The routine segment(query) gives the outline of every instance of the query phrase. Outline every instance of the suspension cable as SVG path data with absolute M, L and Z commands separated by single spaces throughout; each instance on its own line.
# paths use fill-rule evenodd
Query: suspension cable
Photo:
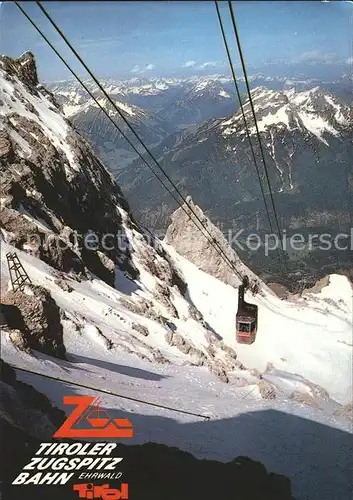
M 137 149 L 129 139 L 112 118 L 104 107 L 100 103 L 97 99 L 85 84 L 84 82 L 69 65 L 49 40 L 25 11 L 17 1 L 14 2 L 17 6 L 32 25 L 42 37 L 59 58 L 62 62 L 75 78 L 81 85 L 101 110 L 123 137 L 138 156 L 143 160 L 146 165 L 150 168 L 150 167 L 146 161 L 141 155 Z M 164 181 L 153 171 L 152 172 L 163 185 Z M 167 189 L 170 189 L 166 186 L 163 186 Z
M 133 131 L 135 135 L 154 161 L 159 169 L 171 184 L 180 197 L 206 233 L 208 234 L 209 238 L 206 237 L 210 243 L 217 251 L 220 256 L 228 265 L 242 282 L 243 276 L 239 273 L 234 264 L 225 253 L 220 245 L 210 232 L 198 215 L 194 211 L 192 207 L 171 179 L 139 137 L 128 122 L 119 109 L 81 58 L 62 32 L 54 22 L 44 8 L 39 2 L 36 2 L 51 23 L 63 39 L 83 64 L 85 68 L 92 76 L 103 93 L 119 114 Z M 162 184 L 179 206 L 200 231 L 206 236 L 186 209 L 175 196 L 171 190 L 155 172 L 142 155 L 121 130 L 114 120 L 110 116 L 88 88 L 71 68 L 65 60 L 59 53 L 48 39 L 24 10 L 16 0 L 15 3 L 32 25 L 48 44 L 64 64 L 83 87 L 122 135 L 145 164 Z
M 262 184 L 262 181 L 257 162 L 249 131 L 249 130 L 242 102 L 238 84 L 237 79 L 235 72 L 233 63 L 231 57 L 228 44 L 226 37 L 224 28 L 217 0 L 214 1 L 216 7 L 217 15 L 220 26 L 221 32 L 227 55 L 228 60 L 232 74 L 233 79 L 236 91 L 242 114 L 246 132 L 247 137 L 251 151 L 254 164 L 257 174 L 265 207 L 268 218 L 271 231 L 273 231 L 272 223 L 268 207 L 264 191 Z
M 257 122 L 257 120 L 250 89 L 247 73 L 244 57 L 240 41 L 240 37 L 238 31 L 233 8 L 231 0 L 228 0 L 228 5 L 231 17 L 233 29 L 235 36 L 244 76 L 249 100 L 249 102 L 253 117 L 262 160 L 264 166 L 265 174 L 267 182 L 272 206 L 275 218 L 276 225 L 279 239 L 281 242 L 283 252 L 284 260 L 284 265 L 286 273 L 288 274 L 288 270 L 287 263 L 286 253 L 284 252 L 282 240 L 280 236 L 281 232 L 276 209 L 271 185 L 270 181 L 266 162 L 260 134 Z
M 138 399 L 133 397 L 119 394 L 109 390 L 90 386 L 80 383 L 66 379 L 63 379 L 42 373 L 37 372 L 32 370 L 21 368 L 15 365 L 9 364 L 13 369 L 32 374 L 43 377 L 60 382 L 68 383 L 68 384 L 103 393 L 114 396 L 131 401 L 132 401 L 167 410 L 180 413 L 198 417 L 206 420 L 210 420 L 210 416 L 200 414 L 178 409 L 157 403 L 147 401 Z
M 225 33 L 224 27 L 217 0 L 215 0 L 215 5 L 222 35 L 222 37 L 225 47 L 236 91 L 238 100 L 240 105 L 242 115 L 245 127 L 247 137 L 250 147 L 254 164 L 256 171 L 259 183 L 266 212 L 268 219 L 271 232 L 274 233 L 271 217 L 268 206 L 264 190 L 262 183 L 262 179 L 257 163 L 256 157 L 250 135 L 250 133 L 245 113 L 235 72 L 234 67 Z M 279 263 L 282 264 L 282 260 L 277 246 L 276 248 L 276 252 Z

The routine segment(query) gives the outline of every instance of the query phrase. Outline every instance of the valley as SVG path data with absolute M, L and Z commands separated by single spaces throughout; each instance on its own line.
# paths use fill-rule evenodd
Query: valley
M 262 238 L 269 233 L 270 228 L 242 116 L 231 79 L 217 75 L 207 77 L 183 79 L 135 80 L 124 82 L 106 81 L 106 89 L 116 101 L 160 163 L 184 196 L 190 195 L 213 221 L 227 235 L 242 230 L 244 239 L 255 231 Z M 340 80 L 330 82 L 317 79 L 298 80 L 282 77 L 265 77 L 260 74 L 250 77 L 253 99 L 275 204 L 279 216 L 280 226 L 289 238 L 298 232 L 306 239 L 312 234 L 330 234 L 332 238 L 341 233 L 349 235 L 353 217 L 352 150 L 352 107 L 349 102 L 351 83 L 343 76 Z M 98 153 L 116 177 L 141 222 L 159 235 L 165 234 L 172 213 L 178 206 L 149 170 L 128 147 L 100 110 L 77 92 L 75 85 L 62 83 L 52 87 L 66 114 L 83 135 L 92 141 Z M 311 248 L 288 254 L 288 265 L 292 275 L 292 287 L 299 274 L 301 281 L 311 283 L 329 271 L 350 271 L 352 258 L 352 245 L 348 244 L 346 249 Z M 276 256 L 271 253 L 244 251 L 240 248 L 241 255 L 256 271 L 279 276 L 282 272 Z M 271 202 L 251 111 L 245 93 L 245 83 L 240 81 L 245 115 L 249 121 L 250 135 L 268 206 Z M 272 224 L 275 228 L 273 214 L 271 210 Z

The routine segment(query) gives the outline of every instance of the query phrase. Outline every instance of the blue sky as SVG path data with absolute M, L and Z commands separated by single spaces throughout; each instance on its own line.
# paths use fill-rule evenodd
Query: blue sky
M 137 76 L 178 76 L 202 73 L 228 73 L 229 71 L 213 1 L 109 2 L 43 2 L 47 9 L 89 65 L 98 75 L 125 78 Z M 246 60 L 249 68 L 265 67 L 271 65 L 328 65 L 346 64 L 348 69 L 352 56 L 353 2 L 324 2 L 309 0 L 304 2 L 298 1 L 275 2 L 259 1 L 237 1 L 233 2 Z M 41 79 L 46 81 L 67 78 L 69 73 L 12 2 L 0 5 L 0 53 L 16 57 L 26 50 L 31 50 L 36 56 Z M 21 4 L 72 65 L 84 75 L 83 71 L 33 1 Z M 227 33 L 231 34 L 227 5 L 225 1 L 221 7 L 226 23 Z

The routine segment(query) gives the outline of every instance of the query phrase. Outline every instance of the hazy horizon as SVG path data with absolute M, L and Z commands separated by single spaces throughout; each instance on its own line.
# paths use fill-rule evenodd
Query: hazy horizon
M 124 80 L 136 77 L 186 77 L 195 75 L 222 74 L 229 75 L 229 68 L 217 18 L 214 2 L 164 2 L 98 2 L 85 2 L 84 7 L 82 2 L 43 2 L 45 7 L 93 71 L 101 77 L 109 77 Z M 352 70 L 352 39 L 351 26 L 353 11 L 353 2 L 315 2 L 311 1 L 285 2 L 255 2 L 234 2 L 234 8 L 249 73 L 263 72 L 267 75 L 292 76 L 299 74 L 309 77 L 335 77 Z M 62 63 L 19 10 L 13 2 L 1 3 L 0 14 L 2 29 L 0 40 L 0 52 L 15 58 L 27 50 L 33 51 L 37 61 L 40 79 L 46 81 L 66 80 L 71 76 Z M 72 66 L 84 77 L 85 73 L 34 2 L 22 2 L 22 6 L 49 38 Z M 233 32 L 230 24 L 228 7 L 225 2 L 220 7 L 235 64 L 238 64 Z

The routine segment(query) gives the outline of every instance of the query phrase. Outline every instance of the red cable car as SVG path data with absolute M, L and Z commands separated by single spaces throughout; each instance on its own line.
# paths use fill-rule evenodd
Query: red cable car
M 238 293 L 238 308 L 236 316 L 236 339 L 238 343 L 243 344 L 252 344 L 256 338 L 258 318 L 258 308 L 256 305 L 248 303 L 244 300 L 245 291 L 249 284 L 248 278 L 246 276 L 243 280 L 243 284 L 239 286 Z

